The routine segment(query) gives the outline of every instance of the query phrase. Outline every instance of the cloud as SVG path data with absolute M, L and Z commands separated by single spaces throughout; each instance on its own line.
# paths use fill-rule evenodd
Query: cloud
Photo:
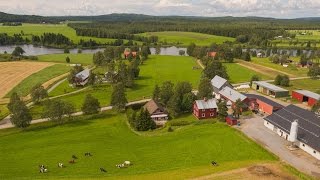
M 56 16 L 71 15 L 97 15 L 113 13 L 133 13 L 155 15 L 177 15 L 200 16 L 224 16 L 228 15 L 235 16 L 259 16 L 285 18 L 289 18 L 311 16 L 320 16 L 320 0 L 125 0 L 127 1 L 108 0 L 28 0 L 20 1 L 22 0 L 0 0 L 0 11 L 11 13 L 20 14 L 52 15 Z

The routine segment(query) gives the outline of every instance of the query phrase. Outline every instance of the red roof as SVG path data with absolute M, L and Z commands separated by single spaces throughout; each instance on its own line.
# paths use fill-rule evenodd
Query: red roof
M 215 57 L 217 53 L 218 52 L 208 52 L 207 56 L 208 55 L 210 57 Z
M 124 54 L 126 57 L 130 55 L 130 52 L 134 58 L 137 54 L 137 52 L 135 52 L 125 51 Z

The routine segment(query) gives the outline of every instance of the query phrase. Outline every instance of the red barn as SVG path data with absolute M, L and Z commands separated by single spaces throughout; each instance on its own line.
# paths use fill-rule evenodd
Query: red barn
M 292 98 L 298 100 L 300 102 L 307 102 L 309 106 L 313 106 L 318 102 L 320 101 L 320 95 L 310 91 L 304 90 L 296 90 L 292 92 Z
M 278 110 L 282 109 L 284 106 L 267 98 L 260 95 L 252 94 L 246 94 L 249 100 L 249 109 L 258 111 L 269 114 L 269 115 Z
M 216 56 L 217 52 L 209 52 L 208 51 L 207 56 L 210 57 L 214 58 Z
M 196 100 L 194 103 L 193 108 L 193 112 L 194 116 L 195 116 L 199 119 L 204 119 L 215 118 L 217 115 L 217 105 L 215 99 L 210 99 L 208 100 Z
M 230 115 L 226 117 L 226 123 L 231 126 L 236 125 L 237 125 L 238 122 L 237 119 L 232 116 L 231 117 Z

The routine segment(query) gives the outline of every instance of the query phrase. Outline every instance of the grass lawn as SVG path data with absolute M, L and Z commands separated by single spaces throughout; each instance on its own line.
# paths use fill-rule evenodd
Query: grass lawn
M 225 63 L 224 66 L 226 66 L 228 74 L 230 78 L 230 82 L 233 83 L 249 82 L 250 81 L 252 76 L 254 75 L 258 75 L 262 80 L 266 80 L 271 79 L 271 78 L 267 76 L 249 69 L 246 68 L 235 63 Z
M 69 57 L 70 59 L 70 63 L 73 64 L 79 64 L 88 65 L 92 64 L 93 60 L 93 54 L 51 54 L 47 55 L 42 55 L 38 56 L 38 61 L 45 62 L 53 62 L 62 63 L 66 63 L 66 57 Z
M 186 126 L 176 130 L 172 133 L 160 131 L 158 134 L 152 133 L 152 136 L 144 135 L 138 135 L 128 129 L 125 115 L 110 112 L 104 116 L 94 119 L 84 119 L 60 126 L 54 126 L 49 123 L 34 125 L 26 130 L 9 129 L 0 131 L 0 154 L 4 155 L 0 162 L 0 179 L 32 179 L 47 178 L 56 179 L 60 178 L 73 179 L 87 179 L 109 177 L 116 179 L 123 177 L 130 178 L 135 178 L 140 175 L 138 179 L 148 179 L 158 172 L 157 178 L 168 176 L 165 172 L 169 171 L 171 179 L 183 179 L 241 167 L 255 163 L 268 162 L 276 162 L 276 158 L 265 150 L 236 130 L 220 123 L 212 124 L 202 124 Z M 133 166 L 123 169 L 119 169 L 114 166 L 126 160 L 132 161 Z M 37 166 L 41 164 L 45 164 L 50 171 L 45 174 L 39 173 Z M 67 164 L 73 154 L 79 158 L 74 165 Z M 220 164 L 216 169 L 209 164 L 213 159 Z M 67 167 L 63 169 L 56 167 L 59 162 L 64 163 Z M 84 157 L 84 152 L 91 152 L 93 157 Z M 100 173 L 99 167 L 105 168 L 108 172 Z M 194 116 L 187 116 L 186 120 Z
M 10 95 L 14 92 L 16 92 L 21 95 L 24 96 L 28 95 L 30 91 L 33 86 L 39 83 L 42 84 L 52 79 L 69 71 L 70 69 L 70 67 L 66 65 L 58 64 L 51 66 L 44 69 L 38 72 L 33 74 L 25 79 L 10 91 L 6 96 L 6 97 L 10 97 Z
M 10 35 L 22 33 L 20 32 L 23 31 L 25 37 L 27 37 L 31 38 L 32 35 L 43 35 L 43 33 L 59 33 L 64 35 L 69 38 L 76 43 L 78 43 L 81 39 L 86 40 L 87 40 L 91 39 L 97 41 L 95 42 L 104 43 L 112 42 L 116 41 L 114 39 L 100 38 L 81 36 L 77 36 L 75 30 L 69 27 L 65 24 L 51 25 L 53 24 L 24 24 L 21 26 L 0 26 L 0 32 L 4 32 L 9 34 Z
M 281 71 L 292 75 L 296 77 L 303 77 L 307 76 L 308 70 L 309 69 L 304 68 L 300 68 L 294 67 L 294 65 L 288 67 L 284 67 L 278 64 L 275 64 L 271 62 L 270 61 L 268 58 L 252 58 L 252 62 L 257 64 L 261 65 Z
M 4 118 L 9 114 L 9 110 L 7 109 L 7 105 L 5 104 L 0 104 L 0 121 Z
M 141 35 L 148 36 L 158 36 L 159 38 L 159 42 L 163 42 L 161 43 L 167 42 L 167 44 L 178 45 L 183 46 L 187 46 L 191 43 L 195 43 L 199 46 L 207 46 L 213 43 L 221 44 L 226 41 L 235 41 L 235 39 L 233 38 L 228 37 L 211 35 L 199 33 L 189 32 L 184 32 L 169 31 L 165 32 L 149 32 L 141 34 Z
M 290 86 L 288 87 L 284 87 L 287 89 L 291 91 L 293 90 L 304 89 L 302 90 L 307 90 L 315 92 L 320 91 L 320 80 L 306 79 L 302 79 L 304 80 L 294 80 L 290 81 Z
M 81 88 L 75 88 L 69 85 L 69 83 L 67 80 L 63 82 L 52 91 L 49 94 L 50 97 L 52 97 L 64 94 L 73 92 L 80 89 Z

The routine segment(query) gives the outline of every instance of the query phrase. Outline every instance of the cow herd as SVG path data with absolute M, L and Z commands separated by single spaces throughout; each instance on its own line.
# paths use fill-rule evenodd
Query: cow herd
M 124 161 L 123 163 L 119 164 L 116 165 L 117 168 L 126 168 L 132 165 L 133 164 L 129 161 Z M 48 168 L 44 165 L 39 165 L 39 172 L 42 173 L 46 173 L 48 172 Z M 75 164 L 77 159 L 79 158 L 75 155 L 72 155 L 72 159 L 70 161 L 69 159 L 69 164 Z M 89 152 L 87 152 L 83 155 L 86 157 L 92 157 L 92 154 Z M 59 162 L 61 163 L 58 163 L 58 167 L 60 168 L 64 168 L 66 167 L 63 163 Z M 105 168 L 101 167 L 100 168 L 100 172 L 106 173 L 108 171 Z

